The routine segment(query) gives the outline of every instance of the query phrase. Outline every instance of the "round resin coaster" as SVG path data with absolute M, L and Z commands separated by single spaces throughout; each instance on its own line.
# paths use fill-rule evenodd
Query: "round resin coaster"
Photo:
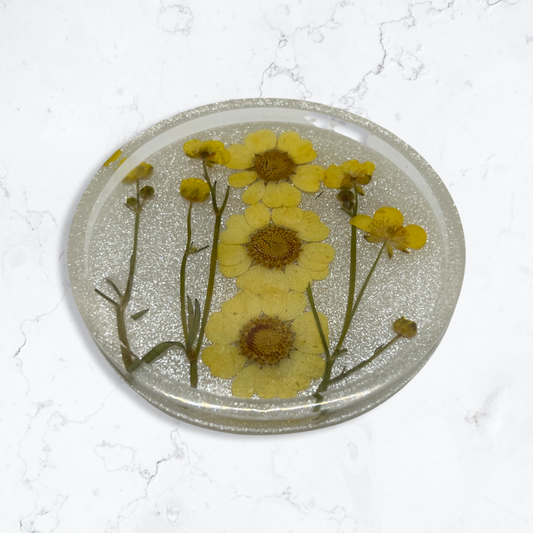
M 72 223 L 68 251 L 71 288 L 83 319 L 101 352 L 125 381 L 149 402 L 174 417 L 207 428 L 239 433 L 268 434 L 309 430 L 339 423 L 364 413 L 389 398 L 413 378 L 436 349 L 452 317 L 462 283 L 465 259 L 464 238 L 458 212 L 445 186 L 424 159 L 408 145 L 383 128 L 350 113 L 311 102 L 270 99 L 250 99 L 218 103 L 181 113 L 148 129 L 110 157 L 95 176 L 80 201 Z

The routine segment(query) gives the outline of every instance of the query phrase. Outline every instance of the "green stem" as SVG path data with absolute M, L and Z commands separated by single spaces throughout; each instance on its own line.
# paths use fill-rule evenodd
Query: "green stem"
M 401 338 L 401 335 L 397 335 L 387 343 L 379 347 L 375 350 L 373 355 L 369 358 L 363 361 L 349 370 L 344 370 L 337 376 L 329 380 L 329 384 L 333 384 L 339 382 L 347 377 L 352 374 L 360 370 L 369 364 L 373 361 L 380 355 L 397 341 Z
M 186 266 L 191 244 L 191 222 L 192 202 L 189 202 L 189 206 L 187 220 L 187 241 L 181 264 L 180 273 L 180 302 L 182 326 L 185 342 L 188 349 L 190 348 L 189 341 L 188 329 L 186 311 Z
M 322 325 L 319 319 L 314 300 L 311 287 L 311 283 L 309 283 L 306 289 L 307 296 L 309 301 L 318 331 L 320 336 L 327 362 L 331 359 L 331 357 L 327 341 L 323 330 Z

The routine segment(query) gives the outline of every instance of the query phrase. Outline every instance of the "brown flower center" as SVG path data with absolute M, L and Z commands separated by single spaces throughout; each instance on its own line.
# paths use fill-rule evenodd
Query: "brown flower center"
M 246 244 L 247 250 L 250 257 L 266 268 L 280 268 L 296 260 L 301 250 L 301 244 L 296 232 L 293 230 L 274 225 L 270 225 L 252 234 L 250 242 Z
M 266 182 L 275 182 L 288 179 L 294 172 L 295 164 L 292 158 L 287 153 L 273 150 L 255 156 L 254 169 L 262 180 Z
M 282 322 L 277 318 L 263 317 L 265 318 L 257 318 L 252 320 L 242 328 L 240 335 L 240 345 L 241 353 L 252 361 L 261 365 L 275 365 L 282 359 L 288 356 L 292 348 L 293 338 L 290 329 Z

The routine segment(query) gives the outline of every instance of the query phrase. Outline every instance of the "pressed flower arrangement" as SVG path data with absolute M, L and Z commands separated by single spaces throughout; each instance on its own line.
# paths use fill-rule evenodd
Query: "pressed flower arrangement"
M 390 396 L 420 369 L 443 331 L 435 331 L 435 313 L 444 289 L 441 272 L 449 267 L 447 244 L 432 198 L 398 164 L 366 143 L 311 124 L 304 109 L 302 123 L 240 121 L 208 130 L 171 135 L 165 129 L 147 134 L 152 143 L 161 139 L 163 144 L 144 151 L 145 139 L 134 141 L 109 158 L 99 175 L 115 179 L 92 218 L 91 239 L 83 248 L 91 266 L 87 278 L 93 285 L 88 324 L 102 350 L 128 382 L 154 404 L 173 415 L 200 425 L 241 432 L 283 432 L 320 427 L 358 415 Z

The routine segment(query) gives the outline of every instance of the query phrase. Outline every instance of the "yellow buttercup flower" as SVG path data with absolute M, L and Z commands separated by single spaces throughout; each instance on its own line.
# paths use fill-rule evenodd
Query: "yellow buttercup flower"
M 288 183 L 289 179 L 299 190 L 306 192 L 317 192 L 325 170 L 320 165 L 308 165 L 317 155 L 310 140 L 302 139 L 299 134 L 293 131 L 284 132 L 278 138 L 273 131 L 265 129 L 248 134 L 244 140 L 244 144 L 234 144 L 227 149 L 231 154 L 231 160 L 226 164 L 227 168 L 245 171 L 229 175 L 229 183 L 234 187 L 243 187 L 253 184 L 243 195 L 243 201 L 250 204 L 254 204 L 262 200 L 268 207 L 297 206 L 301 199 L 300 191 L 291 189 Z
M 408 252 L 408 248 L 419 249 L 423 247 L 427 240 L 427 235 L 424 229 L 417 225 L 402 226 L 404 218 L 401 212 L 397 209 L 390 207 L 382 207 L 376 211 L 373 217 L 365 215 L 357 215 L 350 220 L 351 224 L 366 232 L 365 238 L 368 242 L 377 243 L 386 243 L 386 247 L 389 257 L 392 258 L 393 254 L 393 247 L 404 252 Z
M 222 305 L 221 311 L 210 315 L 205 331 L 206 336 L 213 344 L 203 350 L 202 359 L 213 375 L 225 379 L 233 379 L 232 392 L 236 397 L 249 398 L 255 394 L 264 399 L 294 397 L 300 391 L 309 387 L 311 380 L 320 378 L 324 373 L 325 361 L 320 355 L 323 351 L 321 340 L 312 312 L 303 313 L 305 302 L 302 308 L 298 293 L 286 293 L 297 295 L 297 299 L 287 298 L 283 311 L 281 305 L 273 308 L 270 301 L 245 292 L 240 292 Z M 318 314 L 326 338 L 328 334 L 328 322 L 324 315 Z
M 144 162 L 139 165 L 130 171 L 122 181 L 125 183 L 135 182 L 141 179 L 148 179 L 152 175 L 153 171 L 153 166 L 145 162 Z
M 209 197 L 210 191 L 208 184 L 204 180 L 197 178 L 190 178 L 182 180 L 180 187 L 180 195 L 187 200 L 191 202 L 203 202 Z
M 183 146 L 184 152 L 188 157 L 192 158 L 205 160 L 207 165 L 211 167 L 215 164 L 225 165 L 230 161 L 231 157 L 230 153 L 225 148 L 223 143 L 219 141 L 212 141 L 214 140 L 205 141 L 195 140 L 187 141 Z
M 337 189 L 350 189 L 355 188 L 360 195 L 365 195 L 361 185 L 367 185 L 370 181 L 373 173 L 375 169 L 375 165 L 371 162 L 360 163 L 356 160 L 351 160 L 343 163 L 339 166 L 333 164 L 325 171 L 324 178 L 324 183 L 327 187 Z
M 317 214 L 311 211 L 305 211 L 297 207 L 276 208 L 271 211 L 261 202 L 248 207 L 243 214 L 230 215 L 226 223 L 226 229 L 221 233 L 218 254 L 220 272 L 227 278 L 237 278 L 237 286 L 241 289 L 257 295 L 268 289 L 292 290 L 303 293 L 311 281 L 325 279 L 329 273 L 329 265 L 333 260 L 335 253 L 332 246 L 322 242 L 329 234 L 329 228 L 321 222 Z

